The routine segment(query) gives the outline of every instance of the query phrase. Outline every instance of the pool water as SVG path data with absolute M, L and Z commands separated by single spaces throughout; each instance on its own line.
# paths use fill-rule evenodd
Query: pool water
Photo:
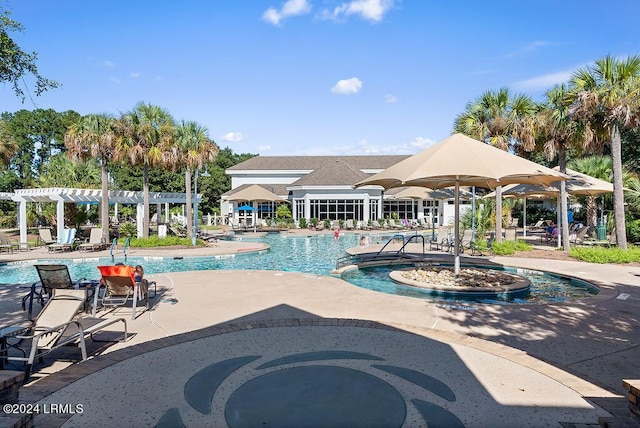
M 280 234 L 269 234 L 262 238 L 242 238 L 247 241 L 268 243 L 271 249 L 252 254 L 239 254 L 228 256 L 189 257 L 183 258 L 161 257 L 118 257 L 115 261 L 133 265 L 140 264 L 144 266 L 146 275 L 170 272 L 205 270 L 275 270 L 327 275 L 335 268 L 336 260 L 346 254 L 346 249 L 359 245 L 359 236 L 355 234 L 341 235 L 339 239 L 334 239 L 332 235 L 303 236 Z M 524 271 L 516 273 L 522 274 L 532 281 L 531 293 L 528 298 L 509 301 L 495 301 L 495 303 L 529 303 L 556 302 L 586 297 L 597 293 L 597 288 L 585 282 L 562 278 L 556 275 L 539 272 Z M 68 265 L 71 276 L 75 281 L 82 278 L 99 280 L 100 276 L 96 266 L 113 264 L 112 258 L 93 258 L 89 257 L 69 260 L 47 260 L 27 261 L 0 265 L 0 283 L 9 284 L 24 284 L 38 281 L 38 277 L 33 265 L 47 263 L 63 263 Z M 451 300 L 432 296 L 414 288 L 397 284 L 389 279 L 388 273 L 391 269 L 387 267 L 379 267 L 351 271 L 342 275 L 342 279 L 360 287 L 387 293 L 437 300 Z M 385 236 L 377 236 L 375 241 L 385 241 Z M 397 265 L 392 269 L 398 269 Z

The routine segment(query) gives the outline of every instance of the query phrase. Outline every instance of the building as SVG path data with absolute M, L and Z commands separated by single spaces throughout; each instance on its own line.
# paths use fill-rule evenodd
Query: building
M 409 198 L 394 198 L 399 189 L 392 189 L 386 192 L 380 186 L 369 186 L 355 189 L 354 184 L 409 157 L 405 155 L 368 156 L 257 156 L 227 169 L 226 173 L 231 177 L 231 190 L 221 196 L 221 213 L 231 219 L 251 223 L 263 219 L 273 217 L 276 203 L 269 201 L 249 201 L 235 200 L 234 195 L 248 186 L 257 184 L 274 194 L 289 201 L 294 220 L 316 218 L 321 221 L 325 219 L 336 220 L 350 220 L 366 224 L 371 220 L 393 217 L 410 220 L 422 219 L 429 224 L 440 225 L 452 223 L 454 214 L 453 195 L 448 192 L 431 192 L 425 199 Z M 467 202 L 461 212 L 470 206 Z

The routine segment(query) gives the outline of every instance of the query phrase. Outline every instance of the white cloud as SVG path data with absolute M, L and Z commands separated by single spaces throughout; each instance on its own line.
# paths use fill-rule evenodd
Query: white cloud
M 106 60 L 101 63 L 101 64 L 103 67 L 110 68 L 115 68 L 115 63 L 111 61 L 107 60 Z
M 142 75 L 140 73 L 136 72 L 131 72 L 130 75 L 132 78 L 138 78 Z
M 229 132 L 224 135 L 220 138 L 224 141 L 233 142 L 240 142 L 246 139 L 245 135 L 239 132 Z
M 391 94 L 387 94 L 384 99 L 385 103 L 397 103 L 398 101 L 397 97 L 396 96 Z
M 266 10 L 263 14 L 262 19 L 267 22 L 274 25 L 279 26 L 282 20 L 289 17 L 306 14 L 311 10 L 311 5 L 305 0 L 288 0 L 283 4 L 282 8 L 278 10 L 272 7 Z
M 364 139 L 352 145 L 338 146 L 314 146 L 313 148 L 303 151 L 303 154 L 308 156 L 315 155 L 394 155 L 401 154 L 412 155 L 417 153 L 429 146 L 434 144 L 435 141 L 422 137 L 417 137 L 408 143 L 373 145 L 369 143 Z
M 262 154 L 263 153 L 271 151 L 271 146 L 269 145 L 262 145 L 257 147 L 258 152 Z
M 516 82 L 511 85 L 516 89 L 525 90 L 534 90 L 549 89 L 558 84 L 565 83 L 569 81 L 575 69 L 572 69 L 553 73 L 550 73 L 519 81 Z
M 394 0 L 353 0 L 336 7 L 331 11 L 326 9 L 322 12 L 321 17 L 327 19 L 339 20 L 339 19 L 353 15 L 359 16 L 361 18 L 370 21 L 377 22 L 381 22 L 386 12 L 388 12 L 394 5 Z
M 362 81 L 354 76 L 353 78 L 340 80 L 331 88 L 331 92 L 337 94 L 343 95 L 350 94 L 354 94 L 360 91 L 362 87 Z
M 118 84 L 122 83 L 121 82 L 120 78 L 116 77 L 110 77 L 109 80 L 113 83 Z

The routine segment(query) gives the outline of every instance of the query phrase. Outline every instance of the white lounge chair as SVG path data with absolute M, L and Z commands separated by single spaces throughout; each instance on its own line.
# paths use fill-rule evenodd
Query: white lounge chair
M 102 235 L 102 228 L 91 228 L 90 234 L 89 241 L 85 243 L 79 245 L 78 248 L 81 251 L 90 251 L 103 250 L 107 247 L 107 243 L 103 240 Z

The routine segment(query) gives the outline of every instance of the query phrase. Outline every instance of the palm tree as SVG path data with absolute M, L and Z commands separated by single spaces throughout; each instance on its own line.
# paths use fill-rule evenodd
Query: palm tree
M 497 91 L 487 91 L 475 100 L 467 104 L 464 112 L 456 118 L 454 128 L 456 132 L 460 132 L 501 149 L 514 151 L 525 150 L 531 150 L 535 145 L 533 128 L 534 124 L 533 116 L 538 106 L 526 95 L 518 94 L 512 97 L 507 88 L 502 88 Z M 496 240 L 502 241 L 502 189 L 500 185 L 496 189 Z
M 192 121 L 183 121 L 176 127 L 176 138 L 174 150 L 167 152 L 166 163 L 171 166 L 185 166 L 186 209 L 187 225 L 187 234 L 189 238 L 193 238 L 193 218 L 191 194 L 191 170 L 197 168 L 202 168 L 205 162 L 212 162 L 215 158 L 218 152 L 218 148 L 215 144 L 208 136 L 208 132 L 207 128 Z
M 589 148 L 593 135 L 592 131 L 585 122 L 574 117 L 571 113 L 572 97 L 566 85 L 559 85 L 547 91 L 545 104 L 538 113 L 537 127 L 539 136 L 543 142 L 543 147 L 546 158 L 551 161 L 557 157 L 560 172 L 565 173 L 567 165 L 567 153 L 571 148 L 580 151 Z M 567 212 L 567 194 L 565 181 L 560 181 L 560 197 L 561 241 L 565 252 L 570 250 L 568 217 Z
M 612 168 L 611 158 L 607 156 L 589 156 L 573 159 L 568 163 L 568 167 L 574 170 L 606 181 L 610 181 Z M 596 197 L 592 195 L 586 196 L 586 214 L 587 226 L 595 227 L 597 223 L 597 206 Z
M 620 130 L 624 128 L 636 128 L 639 120 L 640 88 L 640 56 L 635 55 L 629 57 L 625 60 L 619 60 L 610 55 L 595 61 L 594 65 L 577 71 L 572 78 L 572 83 L 575 87 L 577 94 L 574 101 L 574 112 L 576 116 L 587 120 L 607 131 L 602 138 L 610 141 L 614 195 L 614 213 L 617 243 L 620 248 L 627 249 L 624 203 L 621 139 Z
M 143 165 L 143 193 L 144 205 L 143 228 L 143 237 L 149 237 L 149 222 L 150 218 L 149 201 L 149 169 L 162 163 L 164 158 L 164 153 L 171 144 L 174 138 L 174 121 L 168 111 L 158 106 L 142 103 L 136 105 L 133 110 L 122 115 L 118 123 L 118 130 L 119 138 L 126 149 L 129 160 L 132 165 Z
M 99 160 L 101 165 L 102 196 L 101 209 L 102 237 L 107 243 L 109 239 L 109 223 L 108 164 L 119 159 L 122 153 L 114 132 L 114 119 L 108 115 L 100 114 L 91 114 L 81 118 L 78 122 L 71 125 L 65 135 L 65 144 L 70 158 L 75 161 L 95 158 Z

